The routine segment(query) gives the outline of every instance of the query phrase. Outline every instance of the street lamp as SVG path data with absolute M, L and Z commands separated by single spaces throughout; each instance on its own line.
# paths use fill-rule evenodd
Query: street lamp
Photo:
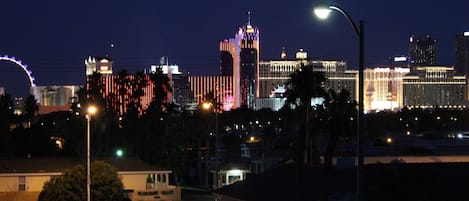
M 91 191 L 90 187 L 91 181 L 91 175 L 90 154 L 90 126 L 91 116 L 95 114 L 97 112 L 97 108 L 94 106 L 92 105 L 87 108 L 86 120 L 87 118 L 87 179 L 86 177 L 87 185 L 87 201 L 90 201 L 91 199 Z
M 215 181 L 217 182 L 216 184 L 218 187 L 218 170 L 219 150 L 218 152 L 219 146 L 218 126 L 218 109 L 213 103 L 209 102 L 204 102 L 203 104 L 202 102 L 202 107 L 204 110 L 208 110 L 213 109 L 213 111 L 215 114 L 215 148 L 216 168 L 215 172 L 217 180 Z M 207 148 L 208 147 L 210 146 L 208 142 L 207 144 Z M 207 157 L 206 162 L 208 159 Z M 208 150 L 210 149 L 206 149 Z
M 346 13 L 343 9 L 339 7 L 334 5 L 323 4 L 319 4 L 314 7 L 314 12 L 317 17 L 321 19 L 326 19 L 332 10 L 340 12 L 348 21 L 352 27 L 359 41 L 359 84 L 358 105 L 357 136 L 357 197 L 359 201 L 361 199 L 360 194 L 360 186 L 362 182 L 360 181 L 361 177 L 361 171 L 364 165 L 364 152 L 363 148 L 364 142 L 363 143 L 364 119 L 364 103 L 363 99 L 364 93 L 364 21 L 360 19 L 359 30 L 356 25 L 348 13 Z

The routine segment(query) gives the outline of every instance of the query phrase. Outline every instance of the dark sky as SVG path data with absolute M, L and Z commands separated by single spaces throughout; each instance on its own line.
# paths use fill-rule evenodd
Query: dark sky
M 216 74 L 219 63 L 218 45 L 220 40 L 233 37 L 239 26 L 247 23 L 247 11 L 252 11 L 252 23 L 260 28 L 261 59 L 278 58 L 283 45 L 292 58 L 296 49 L 303 48 L 314 58 L 334 59 L 345 59 L 353 69 L 357 64 L 358 41 L 346 19 L 335 11 L 327 21 L 320 21 L 313 16 L 311 7 L 318 1 L 310 0 L 240 0 L 236 1 L 218 0 L 202 0 L 198 1 L 180 0 L 140 0 L 134 1 L 112 0 L 45 0 L 41 1 L 29 0 L 2 0 L 0 7 L 0 19 L 2 23 L 0 30 L 0 55 L 10 55 L 20 59 L 31 69 L 38 85 L 84 84 L 84 59 L 90 55 L 102 55 L 109 54 L 115 62 L 114 67 L 115 72 L 125 68 L 131 72 L 147 67 L 151 64 L 158 63 L 161 56 L 169 56 L 170 63 L 179 64 L 182 71 L 197 75 Z M 345 9 L 357 23 L 362 18 L 365 22 L 366 56 L 365 62 L 367 67 L 386 63 L 389 56 L 406 54 L 410 35 L 424 36 L 428 34 L 437 40 L 437 63 L 443 65 L 454 65 L 455 34 L 469 30 L 469 1 L 459 0 L 433 1 L 415 0 L 411 1 L 403 0 L 384 1 L 368 0 L 341 0 L 334 3 Z M 3 61 L 0 65 L 0 86 L 5 86 L 7 91 L 14 94 L 27 94 L 27 78 L 18 67 Z M 110 48 L 111 44 L 115 44 L 115 48 Z

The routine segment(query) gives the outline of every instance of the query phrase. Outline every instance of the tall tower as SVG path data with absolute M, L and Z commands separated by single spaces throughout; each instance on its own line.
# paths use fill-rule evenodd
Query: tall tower
M 409 46 L 409 51 L 410 63 L 411 71 L 415 70 L 416 65 L 417 66 L 431 66 L 436 64 L 436 47 L 435 49 L 436 44 L 436 40 L 432 39 L 431 36 L 428 35 L 424 38 L 412 36 L 410 37 Z
M 256 78 L 258 77 L 259 61 L 259 29 L 251 24 L 250 13 L 248 11 L 248 20 L 247 24 L 239 28 L 234 38 L 224 40 L 220 42 L 221 62 L 220 66 L 221 74 L 233 76 L 233 90 L 234 108 L 243 107 L 247 107 L 251 108 L 254 107 L 254 98 L 258 96 L 258 83 L 256 83 Z
M 87 58 L 89 59 L 85 59 L 86 71 L 86 76 L 92 75 L 94 71 L 95 72 L 98 72 L 104 75 L 112 74 L 112 66 L 113 62 L 110 58 L 106 57 L 93 57 L 91 56 Z
M 469 73 L 469 31 L 467 32 L 462 33 L 464 34 L 458 34 L 456 37 L 456 58 L 455 69 L 457 74 L 462 75 L 468 75 Z

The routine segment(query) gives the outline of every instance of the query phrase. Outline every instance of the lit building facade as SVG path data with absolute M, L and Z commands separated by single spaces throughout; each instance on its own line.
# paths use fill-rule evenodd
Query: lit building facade
M 85 59 L 86 71 L 86 76 L 92 75 L 94 71 L 95 72 L 98 72 L 102 74 L 103 75 L 107 75 L 112 74 L 112 66 L 113 62 L 110 58 L 106 57 L 93 57 L 91 56 L 87 58 L 89 59 Z
M 456 35 L 456 58 L 455 69 L 457 74 L 460 75 L 466 75 L 466 77 L 469 73 L 469 31 L 464 33 Z
M 69 106 L 73 103 L 73 99 L 77 97 L 77 92 L 80 90 L 81 86 L 73 85 L 68 85 L 66 86 L 37 86 L 31 87 L 31 94 L 36 98 L 37 102 L 40 106 L 65 106 L 65 105 Z
M 404 76 L 403 81 L 404 105 L 413 108 L 431 108 L 435 107 L 450 108 L 458 108 L 465 107 L 466 103 L 466 96 L 467 92 L 466 85 L 466 76 L 456 76 L 453 67 L 437 66 L 429 66 L 425 67 L 416 67 L 414 72 Z
M 136 79 L 136 75 L 127 75 L 125 78 L 128 84 L 122 85 L 119 80 L 123 79 L 120 75 L 111 75 L 101 76 L 98 83 L 93 83 L 100 86 L 100 93 L 103 99 L 109 101 L 105 101 L 105 107 L 112 109 L 117 113 L 117 116 L 121 116 L 127 112 L 127 105 L 133 102 L 140 102 L 142 107 L 138 114 L 143 114 L 143 111 L 148 107 L 151 102 L 154 95 L 154 90 L 155 85 L 150 79 L 150 75 L 145 74 L 143 78 L 147 84 L 146 87 L 142 88 L 144 95 L 138 100 L 131 98 L 136 90 L 132 88 L 131 84 Z M 89 89 L 91 88 L 90 81 L 87 81 L 86 88 Z M 86 77 L 88 80 L 92 79 L 91 76 Z M 125 91 L 125 94 L 121 95 L 121 91 Z
M 247 25 L 240 27 L 234 38 L 224 40 L 220 42 L 221 61 L 220 62 L 220 69 L 222 76 L 233 76 L 233 108 L 244 107 L 248 107 L 252 108 L 254 104 L 254 98 L 258 96 L 258 85 L 256 82 L 258 76 L 259 62 L 259 57 L 260 53 L 259 48 L 259 29 L 250 24 L 250 16 Z
M 73 85 L 67 85 L 63 86 L 33 86 L 30 88 L 30 92 L 35 98 L 39 106 L 38 114 L 45 114 L 53 112 L 64 111 L 69 111 L 71 104 L 77 99 L 74 99 L 78 97 L 77 92 L 80 90 L 81 86 Z
M 348 70 L 347 65 L 345 61 L 321 60 L 308 60 L 307 53 L 302 50 L 296 53 L 296 60 L 280 60 L 262 61 L 260 62 L 258 83 L 259 83 L 259 98 L 267 98 L 271 97 L 272 92 L 277 90 L 286 84 L 289 79 L 291 74 L 300 69 L 302 65 L 313 67 L 313 71 L 323 72 L 327 79 L 325 83 L 326 89 L 331 89 L 338 91 L 345 89 L 349 91 L 352 99 L 356 99 L 358 91 L 357 92 L 358 71 L 354 70 Z M 286 53 L 282 52 L 282 56 Z
M 234 108 L 233 87 L 233 76 L 189 76 L 188 79 L 190 86 L 190 90 L 193 92 L 193 96 L 199 104 L 211 98 L 215 98 L 216 102 L 220 103 L 222 110 L 228 111 Z M 214 97 L 208 97 L 211 92 Z
M 127 105 L 138 102 L 141 106 L 139 109 L 139 114 L 143 114 L 143 111 L 147 109 L 154 97 L 154 84 L 151 80 L 151 75 L 161 70 L 162 74 L 167 75 L 169 79 L 170 89 L 166 89 L 166 103 L 170 104 L 174 103 L 179 109 L 196 109 L 197 102 L 196 102 L 190 89 L 188 77 L 179 71 L 179 65 L 169 65 L 167 57 L 162 57 L 159 65 L 151 65 L 149 69 L 144 69 L 143 80 L 147 85 L 141 89 L 143 90 L 143 95 L 137 101 L 134 97 L 134 93 L 141 93 L 134 89 L 132 85 L 135 82 L 139 75 L 129 74 L 124 77 L 118 74 L 112 74 L 112 59 L 105 57 L 89 57 L 85 61 L 87 76 L 87 83 L 86 88 L 90 89 L 89 82 L 92 78 L 93 72 L 99 72 L 101 75 L 100 79 L 97 84 L 103 99 L 107 100 L 105 104 L 107 108 L 115 110 L 118 116 L 121 116 L 127 112 Z M 123 79 L 125 83 L 121 83 Z
M 392 68 L 384 68 L 376 67 L 378 68 L 366 69 L 364 71 L 364 90 L 365 94 L 364 101 L 364 108 L 365 112 L 369 112 L 386 110 L 390 110 L 392 111 L 401 109 L 404 105 L 403 100 L 403 77 L 410 72 L 410 68 L 402 68 L 398 67 Z
M 411 67 L 411 71 L 414 71 L 416 66 L 431 66 L 436 64 L 436 40 L 427 35 L 426 37 L 421 37 L 411 36 L 409 40 L 409 55 L 410 61 L 409 63 Z

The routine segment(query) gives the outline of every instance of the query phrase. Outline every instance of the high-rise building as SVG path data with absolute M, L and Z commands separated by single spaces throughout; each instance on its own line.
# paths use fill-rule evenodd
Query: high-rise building
M 456 58 L 455 69 L 457 74 L 462 75 L 468 75 L 469 73 L 469 31 L 467 32 L 462 33 L 464 34 L 458 34 L 456 37 Z
M 101 97 L 106 100 L 106 99 L 110 100 L 105 102 L 105 107 L 114 110 L 119 117 L 127 113 L 127 105 L 132 102 L 139 102 L 142 106 L 138 112 L 139 114 L 143 114 L 143 111 L 148 108 L 154 96 L 154 90 L 155 85 L 150 79 L 150 75 L 145 74 L 143 79 L 147 83 L 146 87 L 142 88 L 144 95 L 137 100 L 131 96 L 135 93 L 137 93 L 136 89 L 132 87 L 130 83 L 133 83 L 137 77 L 136 75 L 127 75 L 124 77 L 114 74 L 102 76 L 97 80 L 93 81 L 96 86 L 98 86 Z M 86 90 L 92 88 L 89 81 L 87 81 Z M 127 79 L 126 84 L 122 84 L 122 79 Z M 87 79 L 90 80 L 95 79 L 88 75 Z
M 441 108 L 461 108 L 465 107 L 466 101 L 466 95 L 467 91 L 466 86 L 466 76 L 458 76 L 454 75 L 454 67 L 438 66 L 424 66 L 422 67 L 416 67 L 414 71 L 404 77 L 403 80 L 404 105 L 409 107 L 426 108 L 440 107 Z
M 217 103 L 219 103 L 222 110 L 227 111 L 234 108 L 233 94 L 232 90 L 233 90 L 233 76 L 189 76 L 188 79 L 190 84 L 190 88 L 193 93 L 193 96 L 199 104 L 209 99 L 214 98 Z
M 234 38 L 224 40 L 220 42 L 221 62 L 220 66 L 221 74 L 225 76 L 233 76 L 233 90 L 234 108 L 242 107 L 253 107 L 254 103 L 254 98 L 258 96 L 258 85 L 256 81 L 258 75 L 259 63 L 259 57 L 260 53 L 259 48 L 259 29 L 251 24 L 250 13 L 248 13 L 249 15 L 248 23 L 244 26 L 240 27 Z
M 417 37 L 412 35 L 409 40 L 409 52 L 410 62 L 409 62 L 411 69 L 411 71 L 414 71 L 416 66 L 431 66 L 436 64 L 436 40 L 432 38 L 428 35 L 425 37 Z
M 189 76 L 179 71 L 179 65 L 168 65 L 167 57 L 162 57 L 161 62 L 160 60 L 160 65 L 151 65 L 150 69 L 150 73 L 155 73 L 157 69 L 161 69 L 163 74 L 167 75 L 170 81 L 170 86 L 173 92 L 168 93 L 168 97 L 171 101 L 173 103 L 182 109 L 187 110 L 193 110 L 197 109 L 198 104 L 194 97 L 192 92 L 190 89 Z
M 326 89 L 332 89 L 338 92 L 343 89 L 349 90 L 352 99 L 356 98 L 358 94 L 357 87 L 358 76 L 358 71 L 354 70 L 348 70 L 347 65 L 345 61 L 329 60 L 310 60 L 308 57 L 307 52 L 301 49 L 296 54 L 296 60 L 288 60 L 282 56 L 287 54 L 282 50 L 281 59 L 281 60 L 260 61 L 258 82 L 259 86 L 259 97 L 256 101 L 255 109 L 260 109 L 266 107 L 273 109 L 273 110 L 278 109 L 278 105 L 284 103 L 282 92 L 292 73 L 301 68 L 302 65 L 313 67 L 313 71 L 323 72 L 327 79 L 324 85 Z M 265 100 L 267 99 L 277 99 L 275 100 Z
M 89 59 L 85 59 L 86 71 L 86 76 L 92 75 L 94 71 L 95 72 L 98 72 L 102 74 L 102 75 L 111 74 L 112 74 L 112 66 L 113 62 L 110 58 L 106 57 L 93 57 L 91 56 L 87 58 Z
M 357 70 L 348 70 L 347 65 L 345 61 L 331 60 L 312 60 L 308 59 L 307 52 L 301 49 L 296 54 L 296 60 L 280 60 L 262 61 L 260 62 L 258 83 L 259 83 L 259 97 L 266 98 L 270 96 L 273 90 L 284 85 L 290 79 L 290 75 L 300 68 L 304 65 L 313 67 L 313 71 L 323 72 L 327 79 L 325 85 L 326 88 L 330 88 L 339 91 L 342 89 L 347 89 L 351 94 L 353 100 L 356 96 L 357 74 Z

